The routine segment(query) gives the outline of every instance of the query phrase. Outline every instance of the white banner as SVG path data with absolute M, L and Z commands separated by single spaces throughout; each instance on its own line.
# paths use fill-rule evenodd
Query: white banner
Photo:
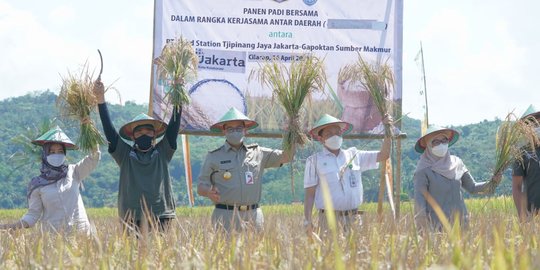
M 281 108 L 271 98 L 272 90 L 261 86 L 260 82 L 249 76 L 252 71 L 258 69 L 263 61 L 275 58 L 288 62 L 304 52 L 312 53 L 323 59 L 328 80 L 327 90 L 308 103 L 301 119 L 307 131 L 322 114 L 327 113 L 353 124 L 355 134 L 379 133 L 381 126 L 381 118 L 367 91 L 357 84 L 352 84 L 339 76 L 339 69 L 355 62 L 359 53 L 368 61 L 386 60 L 394 69 L 396 86 L 391 96 L 396 106 L 394 117 L 399 116 L 401 112 L 402 18 L 402 1 L 364 0 L 342 0 L 338 1 L 310 0 L 201 0 L 193 1 L 171 0 L 155 0 L 154 45 L 153 59 L 159 56 L 165 44 L 181 36 L 191 41 L 199 58 L 198 79 L 188 85 L 192 103 L 183 111 L 182 126 L 184 132 L 208 131 L 210 125 L 216 122 L 231 107 L 235 107 L 259 123 L 259 127 L 251 133 L 281 133 L 286 120 Z M 165 117 L 163 97 L 167 88 L 157 77 L 154 65 L 153 69 L 152 94 L 154 116 L 160 118 Z

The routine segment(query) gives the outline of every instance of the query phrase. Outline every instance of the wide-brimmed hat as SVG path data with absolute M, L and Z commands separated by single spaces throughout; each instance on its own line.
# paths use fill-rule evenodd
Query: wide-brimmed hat
M 326 114 L 324 114 L 315 124 L 315 125 L 309 132 L 312 138 L 318 139 L 319 141 L 320 137 L 318 134 L 320 130 L 328 126 L 333 125 L 337 125 L 341 128 L 342 134 L 346 134 L 350 132 L 353 128 L 352 124 L 343 121 L 330 115 Z
M 36 139 L 32 141 L 33 144 L 42 146 L 47 143 L 56 143 L 64 145 L 66 149 L 70 150 L 74 150 L 78 149 L 78 145 L 77 147 L 71 140 L 62 130 L 59 126 L 57 126 L 40 136 Z
M 167 127 L 167 124 L 164 122 L 153 118 L 144 113 L 138 115 L 130 122 L 121 127 L 119 133 L 121 137 L 127 140 L 132 140 L 133 133 L 135 128 L 139 126 L 146 125 L 152 126 L 155 132 L 155 136 L 158 137 L 164 134 Z
M 540 119 L 540 111 L 536 110 L 534 106 L 532 105 L 531 104 L 523 114 L 520 119 L 525 119 L 529 117 L 534 117 L 538 119 L 539 117 Z
M 231 107 L 221 118 L 219 121 L 211 126 L 210 129 L 213 132 L 221 132 L 224 128 L 223 129 L 224 124 L 225 124 L 232 121 L 243 121 L 244 123 L 244 127 L 249 130 L 249 129 L 253 129 L 257 127 L 258 123 L 255 121 L 250 119 L 244 114 L 234 107 Z
M 427 130 L 425 135 L 424 135 L 418 139 L 415 146 L 415 150 L 419 153 L 423 153 L 425 150 L 427 146 L 429 139 L 441 133 L 446 134 L 449 140 L 449 146 L 452 146 L 459 138 L 459 134 L 456 130 L 448 128 L 441 127 L 433 125 L 430 125 Z

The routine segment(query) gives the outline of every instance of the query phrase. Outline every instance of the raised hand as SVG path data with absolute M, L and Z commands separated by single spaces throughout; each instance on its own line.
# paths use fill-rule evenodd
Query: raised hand
M 105 93 L 105 89 L 103 83 L 102 83 L 100 78 L 98 78 L 94 83 L 94 85 L 93 92 L 96 97 L 98 104 L 102 104 L 105 103 L 105 99 L 104 95 Z

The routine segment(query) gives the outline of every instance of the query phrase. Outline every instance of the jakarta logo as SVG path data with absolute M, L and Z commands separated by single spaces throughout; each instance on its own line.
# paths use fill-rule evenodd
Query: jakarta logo
M 304 3 L 309 6 L 310 6 L 314 5 L 317 1 L 318 0 L 304 0 Z

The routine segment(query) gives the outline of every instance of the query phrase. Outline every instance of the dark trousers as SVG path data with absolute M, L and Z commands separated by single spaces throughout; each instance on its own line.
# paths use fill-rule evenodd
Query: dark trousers
M 123 229 L 129 232 L 135 232 L 139 234 L 144 231 L 148 232 L 157 230 L 161 233 L 167 232 L 170 228 L 172 224 L 173 218 L 161 218 L 157 219 L 149 220 L 146 223 L 141 220 L 125 219 L 123 221 Z

